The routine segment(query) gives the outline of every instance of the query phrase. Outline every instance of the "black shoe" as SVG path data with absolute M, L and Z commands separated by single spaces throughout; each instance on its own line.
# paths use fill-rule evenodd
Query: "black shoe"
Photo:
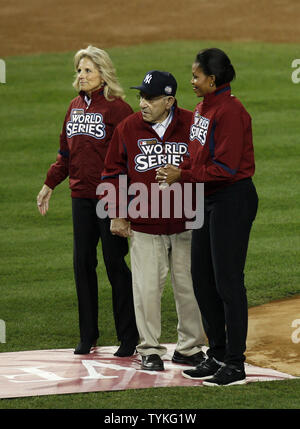
M 114 356 L 123 357 L 127 357 L 131 356 L 135 353 L 136 349 L 136 343 L 132 344 L 123 342 L 121 342 L 120 346 L 116 352 L 115 351 Z
M 205 360 L 205 354 L 201 351 L 190 356 L 186 356 L 176 351 L 175 350 L 172 359 L 172 360 L 174 363 L 185 364 L 190 365 L 195 367 Z
M 86 341 L 82 341 L 79 343 L 74 351 L 74 354 L 89 354 L 91 348 L 96 346 L 97 340 L 95 340 L 91 342 Z
M 142 356 L 142 362 L 141 369 L 145 370 L 154 371 L 163 371 L 164 369 L 164 365 L 159 355 L 155 354 L 153 354 L 146 356 Z
M 246 383 L 246 376 L 244 368 L 239 368 L 229 365 L 225 365 L 220 368 L 214 375 L 213 377 L 208 380 L 203 382 L 203 385 L 208 386 L 222 386 L 241 385 Z
M 184 370 L 182 373 L 183 376 L 187 378 L 194 379 L 207 379 L 213 377 L 216 372 L 220 369 L 221 365 L 216 362 L 213 358 L 209 358 L 204 361 L 198 365 L 197 365 L 195 369 L 188 370 Z

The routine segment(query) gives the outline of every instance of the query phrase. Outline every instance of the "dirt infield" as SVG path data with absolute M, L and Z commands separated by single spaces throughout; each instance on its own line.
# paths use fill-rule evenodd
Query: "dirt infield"
M 230 0 L 209 2 L 205 0 L 128 0 L 88 0 L 84 2 L 77 0 L 25 0 L 14 0 L 7 2 L 0 0 L 0 58 L 6 56 L 42 52 L 70 51 L 79 49 L 90 43 L 104 47 L 118 46 L 173 39 L 226 40 L 255 40 L 271 42 L 300 42 L 300 2 L 296 0 Z
M 130 0 L 126 2 L 121 0 L 88 0 L 84 2 L 77 0 L 26 0 L 14 0 L 7 2 L 0 0 L 0 58 L 12 55 L 20 55 L 43 52 L 58 52 L 76 50 L 91 44 L 104 48 L 175 39 L 246 41 L 261 41 L 279 43 L 300 42 L 300 0 L 233 0 L 209 2 L 202 0 L 151 0 Z M 300 296 L 291 300 L 285 300 L 250 309 L 247 360 L 254 365 L 269 367 L 281 371 L 300 376 L 300 343 L 293 342 L 292 334 L 298 327 L 291 327 L 294 320 L 300 320 Z
M 263 367 L 275 369 L 296 376 L 300 376 L 300 295 L 291 299 L 279 300 L 261 306 L 250 308 L 249 313 L 249 324 L 247 344 L 247 362 Z

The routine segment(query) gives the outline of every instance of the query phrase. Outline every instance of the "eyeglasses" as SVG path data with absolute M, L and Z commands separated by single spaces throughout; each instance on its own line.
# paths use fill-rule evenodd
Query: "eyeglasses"
M 169 96 L 163 96 L 165 95 L 159 96 L 152 96 L 145 94 L 137 94 L 137 97 L 138 101 L 141 101 L 142 99 L 149 103 L 152 103 L 160 99 L 168 97 Z

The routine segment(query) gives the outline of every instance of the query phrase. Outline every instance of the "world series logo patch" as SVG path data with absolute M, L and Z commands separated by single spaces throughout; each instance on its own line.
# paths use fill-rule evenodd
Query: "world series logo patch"
M 200 115 L 198 111 L 196 111 L 194 117 L 194 124 L 191 126 L 190 131 L 190 139 L 191 141 L 195 140 L 195 139 L 199 141 L 202 146 L 204 146 L 206 142 L 207 133 L 209 126 L 210 120 Z
M 186 143 L 176 142 L 167 142 L 163 143 L 158 141 L 155 137 L 151 139 L 142 139 L 138 140 L 138 146 L 142 152 L 135 156 L 135 171 L 142 172 L 157 168 L 167 164 L 171 164 L 177 166 L 181 163 L 183 159 L 183 155 L 188 154 L 188 146 Z
M 66 133 L 68 138 L 78 135 L 87 135 L 93 137 L 97 139 L 102 139 L 106 136 L 105 129 L 105 125 L 103 121 L 103 116 L 99 113 L 92 113 L 84 112 L 84 109 L 72 109 L 70 119 L 67 123 L 66 128 Z

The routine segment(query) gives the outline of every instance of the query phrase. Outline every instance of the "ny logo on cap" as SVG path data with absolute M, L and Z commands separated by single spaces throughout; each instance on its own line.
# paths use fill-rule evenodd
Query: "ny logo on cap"
M 144 83 L 149 84 L 150 84 L 152 77 L 152 75 L 151 74 L 147 74 L 145 78 L 144 79 Z

